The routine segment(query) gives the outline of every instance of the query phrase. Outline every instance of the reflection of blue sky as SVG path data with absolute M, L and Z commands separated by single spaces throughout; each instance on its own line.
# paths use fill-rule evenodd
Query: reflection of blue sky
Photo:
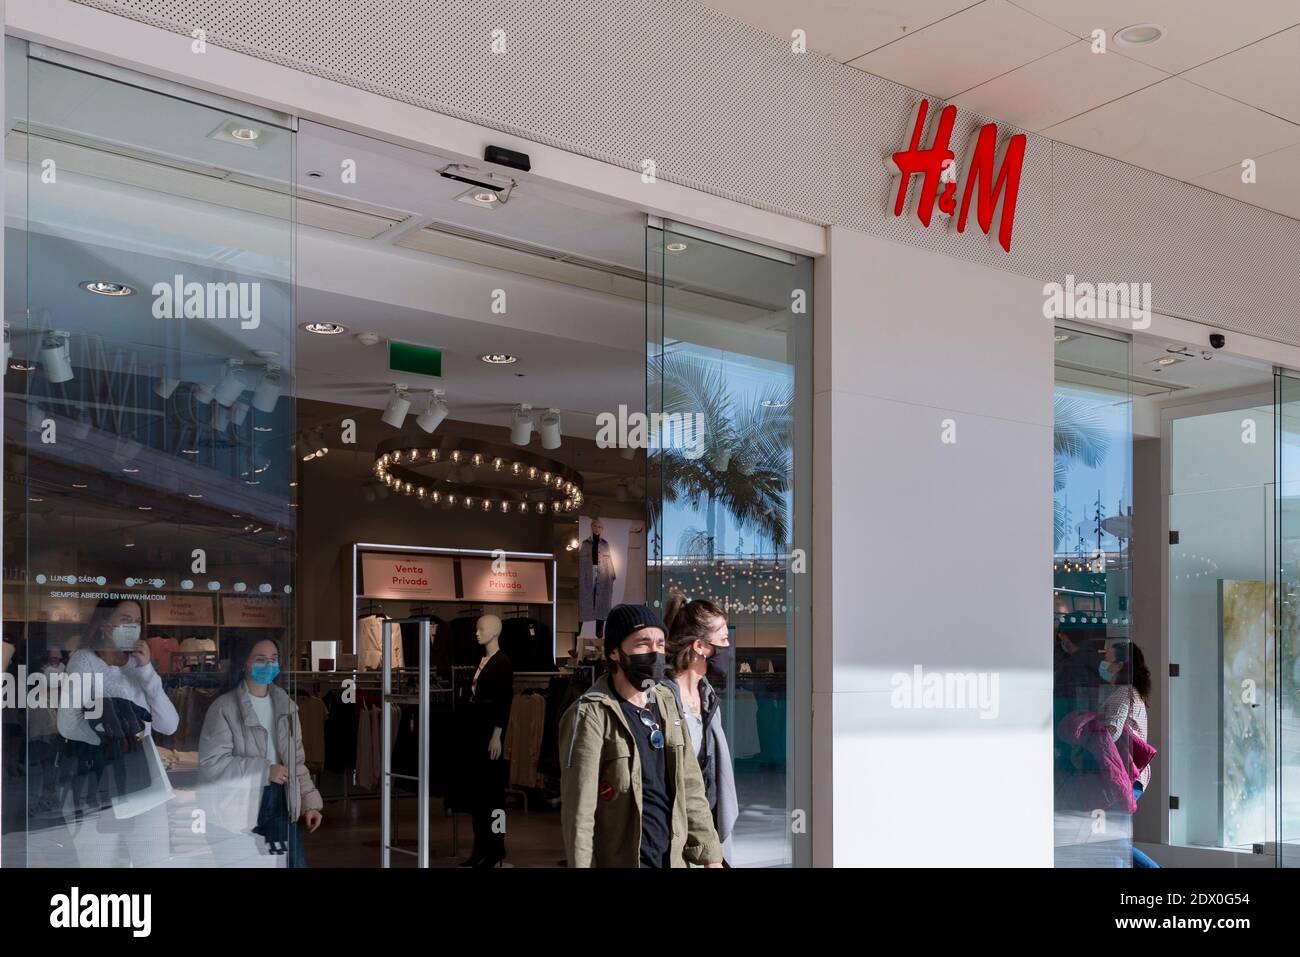
M 680 341 L 670 347 L 673 354 L 694 356 L 712 364 L 721 371 L 733 411 L 756 406 L 777 391 L 794 396 L 794 366 L 789 363 L 760 358 Z M 739 523 L 723 510 L 719 510 L 717 520 L 715 554 L 784 553 L 785 543 L 772 543 L 751 525 Z M 664 531 L 663 550 L 664 554 L 676 554 L 684 531 L 691 528 L 703 531 L 707 528 L 707 502 L 702 499 L 698 510 L 686 502 L 679 501 L 666 507 L 662 522 Z M 791 514 L 791 495 L 785 496 L 787 516 Z
M 1121 506 L 1125 513 L 1132 503 L 1131 478 L 1131 443 L 1130 404 L 1127 395 L 1058 383 L 1055 394 L 1087 402 L 1093 422 L 1102 429 L 1109 449 L 1098 467 L 1088 467 L 1076 459 L 1069 459 L 1064 488 L 1055 493 L 1055 501 L 1067 507 L 1068 536 L 1056 545 L 1057 552 L 1075 552 L 1082 529 L 1085 552 L 1096 551 L 1097 541 L 1094 515 L 1099 494 L 1104 518 L 1120 514 Z M 1116 549 L 1120 543 L 1112 536 L 1103 532 L 1102 548 Z

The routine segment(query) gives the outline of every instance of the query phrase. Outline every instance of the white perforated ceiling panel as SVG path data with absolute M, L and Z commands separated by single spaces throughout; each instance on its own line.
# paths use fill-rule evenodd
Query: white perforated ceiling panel
M 976 229 L 960 235 L 945 221 L 924 230 L 913 217 L 893 218 L 891 179 L 884 158 L 904 143 L 917 93 L 810 53 L 797 54 L 782 40 L 688 0 L 78 0 L 182 34 L 201 26 L 208 42 L 635 170 L 652 158 L 660 178 L 815 222 L 838 224 L 1046 280 L 1068 273 L 1093 280 L 1152 282 L 1157 310 L 1299 345 L 1300 222 L 1030 134 L 1012 249 L 1008 256 Z M 961 110 L 952 142 L 960 151 L 980 118 Z

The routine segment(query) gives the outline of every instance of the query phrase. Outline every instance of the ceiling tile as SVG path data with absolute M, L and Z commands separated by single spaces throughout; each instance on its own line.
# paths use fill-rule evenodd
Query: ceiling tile
M 1300 25 L 1277 34 L 1184 73 L 1185 79 L 1237 99 L 1294 122 L 1300 123 Z
M 1094 29 L 1105 29 L 1111 47 L 1127 56 L 1171 73 L 1180 72 L 1300 23 L 1300 5 L 1294 0 L 1086 0 L 1016 0 L 1018 5 L 1081 37 L 1089 37 Z M 1148 47 L 1115 46 L 1113 36 L 1121 28 L 1141 23 L 1154 23 L 1165 28 L 1168 35 Z
M 1005 0 L 986 0 L 980 4 L 852 61 L 851 66 L 941 98 L 948 98 L 1072 43 L 1071 35 L 1016 7 Z
M 965 92 L 953 99 L 957 105 L 1026 130 L 1039 131 L 1164 79 L 1168 74 L 1124 57 L 1093 54 L 1089 42 L 1081 40 L 1065 48 Z
M 1294 174 L 1300 167 L 1300 144 L 1256 157 L 1256 183 L 1242 183 L 1242 167 L 1237 163 L 1195 180 L 1195 184 L 1220 193 L 1300 220 L 1300 178 Z
M 1186 181 L 1239 162 L 1246 157 L 1259 156 L 1300 142 L 1300 127 L 1178 78 L 1171 78 L 1042 131 L 1046 136 Z
M 786 0 L 705 0 L 705 5 L 739 19 L 775 36 L 789 38 L 795 29 L 805 30 L 808 48 L 842 62 L 855 58 L 981 1 L 978 0 L 816 0 L 794 4 Z

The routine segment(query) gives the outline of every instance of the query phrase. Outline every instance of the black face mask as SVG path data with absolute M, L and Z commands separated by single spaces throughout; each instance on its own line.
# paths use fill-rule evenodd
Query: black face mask
M 714 682 L 724 682 L 729 678 L 733 657 L 733 648 L 729 646 L 723 646 L 713 645 L 713 653 L 707 660 L 706 672 L 709 679 Z
M 628 681 L 639 690 L 647 690 L 664 679 L 665 671 L 665 656 L 663 652 L 626 655 L 620 647 L 618 651 L 620 667 Z

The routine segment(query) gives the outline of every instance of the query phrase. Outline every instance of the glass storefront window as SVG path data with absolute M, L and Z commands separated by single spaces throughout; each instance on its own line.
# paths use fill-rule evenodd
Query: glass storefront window
M 725 683 L 724 726 L 735 763 L 739 813 L 732 839 L 737 866 L 789 866 L 807 852 L 802 778 L 808 776 L 806 687 L 810 687 L 810 595 L 806 565 L 810 509 L 812 261 L 753 248 L 694 230 L 668 225 L 647 232 L 653 293 L 648 324 L 649 412 L 682 417 L 682 435 L 652 445 L 647 465 L 652 511 L 649 592 L 663 607 L 673 595 L 711 601 L 727 615 L 736 669 Z

